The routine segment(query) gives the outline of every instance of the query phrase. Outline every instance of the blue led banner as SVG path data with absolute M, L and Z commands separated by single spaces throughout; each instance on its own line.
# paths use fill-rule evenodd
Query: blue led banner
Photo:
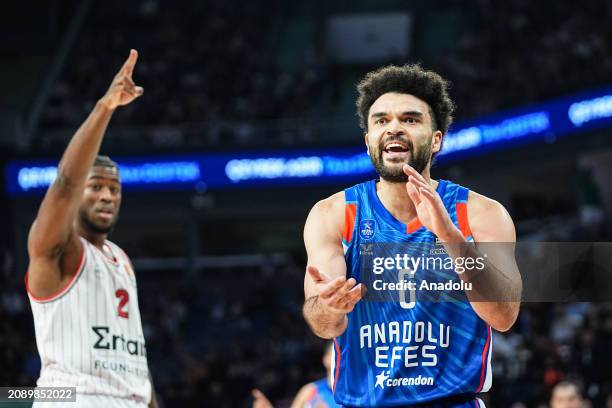
M 612 88 L 604 88 L 597 91 L 580 94 L 545 103 L 498 113 L 480 118 L 476 121 L 457 123 L 445 137 L 443 150 L 439 156 L 439 162 L 458 159 L 490 151 L 502 149 L 546 139 L 552 139 L 588 130 L 604 127 L 612 127 Z
M 122 185 L 125 190 L 199 190 L 256 186 L 271 186 L 287 184 L 312 184 L 333 183 L 363 179 L 373 176 L 373 168 L 364 148 L 346 148 L 343 149 L 286 151 L 247 154 L 217 155 L 209 154 L 176 156 L 138 157 L 112 157 L 119 163 Z M 40 194 L 55 180 L 57 171 L 56 162 L 35 162 L 13 161 L 8 164 L 6 171 L 6 187 L 9 195 Z
M 211 154 L 169 156 L 113 157 L 119 164 L 124 190 L 197 190 L 245 187 L 337 183 L 348 184 L 353 181 L 364 180 L 374 175 L 370 159 L 365 152 L 365 147 L 338 149 L 310 149 L 221 155 Z M 605 88 L 594 92 L 585 93 L 547 103 L 499 113 L 482 118 L 477 121 L 457 123 L 445 137 L 443 150 L 438 157 L 438 163 L 448 162 L 483 153 L 529 143 L 548 138 L 555 138 L 601 127 L 612 127 L 612 88 Z M 57 161 L 11 161 L 5 171 L 7 192 L 13 196 L 28 194 L 41 194 L 56 177 Z

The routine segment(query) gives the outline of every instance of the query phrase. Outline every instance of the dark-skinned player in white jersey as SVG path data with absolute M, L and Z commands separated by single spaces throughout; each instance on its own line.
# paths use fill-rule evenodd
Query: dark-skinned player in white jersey
M 132 78 L 138 55 L 133 49 L 103 96 L 98 100 L 90 114 L 71 139 L 59 163 L 57 177 L 46 193 L 28 237 L 29 268 L 25 279 L 34 315 L 36 339 L 42 365 L 38 386 L 76 387 L 76 402 L 64 403 L 71 407 L 157 407 L 146 358 L 146 350 L 138 306 L 135 275 L 131 263 L 123 251 L 107 239 L 117 220 L 121 203 L 121 184 L 118 166 L 107 157 L 98 155 L 105 131 L 115 110 L 132 102 L 143 94 L 143 88 L 136 85 Z M 35 402 L 35 407 L 64 405 L 60 403 Z

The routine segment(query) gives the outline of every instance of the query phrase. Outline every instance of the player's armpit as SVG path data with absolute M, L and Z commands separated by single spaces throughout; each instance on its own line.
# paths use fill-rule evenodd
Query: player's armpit
M 37 301 L 49 301 L 61 293 L 70 286 L 73 279 L 83 265 L 85 248 L 76 235 L 75 240 L 68 243 L 54 256 L 30 256 L 30 260 L 25 280 L 27 292 Z
M 73 228 L 73 223 L 78 211 L 79 202 L 83 192 L 79 189 L 72 191 L 73 187 L 62 187 L 60 181 L 56 180 L 49 188 L 40 206 L 37 216 L 30 229 L 28 237 L 28 253 L 31 258 L 44 257 L 52 259 L 57 259 L 65 251 L 65 247 L 70 244 L 71 241 L 78 240 Z

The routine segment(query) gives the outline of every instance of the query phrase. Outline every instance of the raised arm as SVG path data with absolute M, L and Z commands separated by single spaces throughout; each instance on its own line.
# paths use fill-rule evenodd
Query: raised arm
M 58 168 L 58 176 L 48 189 L 39 209 L 36 219 L 31 227 L 28 239 L 28 250 L 30 261 L 28 272 L 28 288 L 36 297 L 45 297 L 57 291 L 76 271 L 80 259 L 81 245 L 74 228 L 74 224 L 89 172 L 99 151 L 103 136 L 114 110 L 119 106 L 126 105 L 143 93 L 143 88 L 134 85 L 132 74 L 138 55 L 135 50 L 131 50 L 129 56 L 113 80 L 105 95 L 98 101 L 90 114 L 71 139 L 60 161 Z
M 362 284 L 356 285 L 355 278 L 346 279 L 346 265 L 342 245 L 342 230 L 344 226 L 344 192 L 334 195 L 317 203 L 312 209 L 306 221 L 304 232 L 304 238 L 308 259 L 307 271 L 304 282 L 305 298 L 303 313 L 306 320 L 315 334 L 320 337 L 328 339 L 342 334 L 346 328 L 347 322 L 346 315 L 352 311 L 355 305 L 362 297 Z

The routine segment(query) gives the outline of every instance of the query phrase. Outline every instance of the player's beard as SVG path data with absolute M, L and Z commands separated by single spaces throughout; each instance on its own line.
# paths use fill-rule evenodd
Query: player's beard
M 113 230 L 115 226 L 117 221 L 118 221 L 119 213 L 116 213 L 111 223 L 107 226 L 99 226 L 87 216 L 85 209 L 81 208 L 79 211 L 79 216 L 81 223 L 85 229 L 97 234 L 110 234 Z
M 417 172 L 421 174 L 431 160 L 431 139 L 428 140 L 417 149 L 414 149 L 414 144 L 409 140 L 405 140 L 400 137 L 391 137 L 393 138 L 382 139 L 378 147 L 377 152 L 370 151 L 371 160 L 380 178 L 388 182 L 395 183 L 404 183 L 408 182 L 408 177 L 403 170 L 403 164 L 407 164 L 414 168 Z M 400 141 L 407 144 L 409 149 L 409 156 L 405 163 L 402 163 L 402 166 L 386 166 L 383 160 L 384 145 L 393 140 Z

